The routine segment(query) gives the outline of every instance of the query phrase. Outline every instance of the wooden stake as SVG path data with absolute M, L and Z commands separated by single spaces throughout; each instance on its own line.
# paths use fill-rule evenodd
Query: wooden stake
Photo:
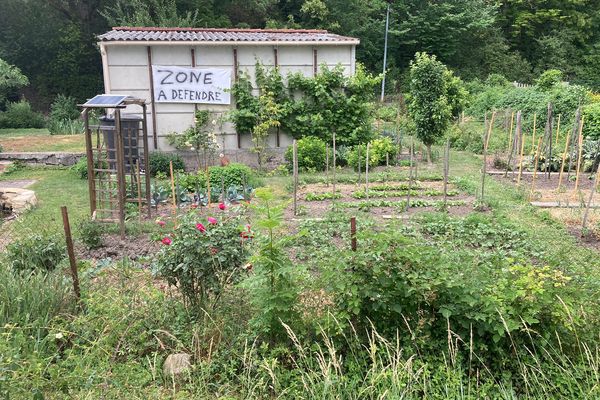
M 405 207 L 405 211 L 409 211 L 408 210 L 410 203 L 410 197 L 412 185 L 412 177 L 413 163 L 414 143 L 412 137 L 411 139 L 411 143 L 409 149 L 409 183 L 407 193 L 407 198 Z
M 533 128 L 532 143 L 532 147 L 531 152 L 533 153 L 535 149 L 535 145 L 536 127 L 536 115 L 534 112 L 533 124 Z
M 548 102 L 546 128 L 548 135 L 548 151 L 546 155 L 547 157 L 547 167 L 546 165 L 547 178 L 549 181 L 550 177 L 550 173 L 552 156 L 553 132 L 552 122 L 553 122 L 552 116 L 553 112 L 552 103 Z
M 172 214 L 176 214 L 177 203 L 174 178 L 173 166 L 173 162 L 171 161 L 170 161 L 170 177 L 171 181 L 172 197 Z
M 356 251 L 357 249 L 356 229 L 356 217 L 352 216 L 350 221 L 351 225 L 351 247 L 352 251 Z
M 537 174 L 538 164 L 540 152 L 543 137 L 540 137 L 538 141 L 537 150 L 536 148 L 534 167 L 534 171 L 532 179 L 532 183 L 529 197 L 531 201 L 535 188 L 535 182 Z
M 138 215 L 140 222 L 142 218 L 142 208 L 141 187 L 141 179 L 139 163 L 139 159 L 136 159 L 136 178 L 137 182 L 138 202 Z
M 68 215 L 67 207 L 62 205 L 61 210 L 62 216 L 66 242 L 70 266 L 74 292 L 78 303 L 80 303 L 81 299 L 77 266 L 74 252 L 74 248 L 73 243 L 70 226 Z
M 517 111 L 517 122 L 514 131 L 514 135 L 511 136 L 509 154 L 505 171 L 504 177 L 507 177 L 508 171 L 510 167 L 513 172 L 511 175 L 514 180 L 514 168 L 512 168 L 513 154 L 518 147 L 518 135 L 520 131 L 521 111 Z M 513 121 L 511 118 L 511 132 L 513 125 Z
M 571 139 L 569 143 L 569 148 L 568 152 L 569 156 L 569 161 L 567 173 L 567 183 L 570 179 L 570 175 L 574 157 L 573 156 L 574 150 L 573 150 L 579 137 L 579 129 L 581 121 L 581 108 L 578 108 L 576 111 L 574 124 L 573 127 Z
M 514 115 L 514 111 L 511 113 L 510 128 L 508 132 L 507 151 L 509 151 L 511 146 L 511 139 L 513 135 L 513 131 Z
M 586 229 L 589 211 L 591 207 L 593 198 L 594 195 L 597 190 L 598 182 L 599 178 L 598 176 L 600 173 L 600 165 L 597 169 L 594 180 L 593 186 L 589 196 L 586 209 L 583 217 L 581 235 L 583 238 L 585 229 Z
M 485 131 L 486 127 L 484 127 L 484 141 L 483 158 L 482 175 L 480 199 L 483 201 L 484 197 L 485 182 L 487 165 L 487 152 L 490 138 L 493 127 L 494 118 L 496 114 L 494 110 L 491 117 L 490 122 L 487 128 L 487 134 Z
M 562 158 L 562 160 L 559 175 L 559 180 L 557 190 L 560 190 L 562 182 L 563 175 L 566 158 L 567 153 L 568 151 L 570 135 L 570 131 L 567 131 L 567 136 L 565 142 L 565 149 Z
M 450 143 L 449 138 L 446 143 L 444 158 L 444 176 L 443 191 L 443 195 L 444 207 L 448 206 L 447 205 L 447 191 L 448 181 L 449 169 L 450 147 Z M 409 188 L 409 192 L 411 190 L 410 186 Z
M 336 134 L 334 130 L 333 135 L 333 147 L 332 151 L 333 161 L 333 192 L 335 196 L 336 188 Z
M 369 199 L 369 155 L 370 143 L 367 143 L 366 150 L 366 157 L 365 176 L 365 188 L 367 202 Z
M 522 170 L 524 154 L 524 150 L 525 140 L 524 136 L 520 127 L 519 128 L 521 131 L 521 140 L 520 153 L 519 168 L 519 172 L 517 180 L 517 185 L 519 185 L 521 180 L 522 174 Z
M 293 143 L 293 197 L 294 195 L 293 200 L 294 216 L 298 215 L 297 214 L 297 197 L 298 177 L 298 162 L 297 157 L 298 159 L 297 150 L 297 142 L 294 138 Z
M 580 124 L 578 142 L 578 154 L 576 172 L 576 176 L 575 191 L 578 191 L 581 162 L 583 147 L 583 139 L 582 130 L 584 117 L 583 114 L 581 120 Z
M 358 184 L 362 183 L 361 182 L 361 172 L 362 167 L 361 156 L 361 146 L 359 145 L 357 146 L 358 172 Z

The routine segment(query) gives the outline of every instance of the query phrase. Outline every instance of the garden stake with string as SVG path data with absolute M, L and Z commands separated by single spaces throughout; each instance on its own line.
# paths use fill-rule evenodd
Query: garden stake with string
M 532 179 L 532 183 L 529 198 L 529 200 L 531 200 L 535 189 L 535 182 L 537 174 L 538 164 L 540 152 L 543 137 L 539 137 L 538 144 L 535 155 L 534 168 L 533 176 Z
M 580 122 L 579 130 L 578 145 L 579 146 L 578 150 L 578 154 L 577 165 L 576 174 L 575 191 L 578 191 L 581 162 L 583 147 L 583 138 L 582 131 L 584 120 L 584 115 L 582 115 Z
M 582 223 L 581 236 L 583 237 L 586 229 L 589 211 L 591 207 L 594 194 L 596 192 L 598 184 L 598 176 L 600 173 L 600 165 L 599 165 L 596 172 L 593 185 L 591 190 L 587 204 L 587 206 L 584 214 Z
M 570 135 L 571 131 L 567 131 L 567 134 L 565 144 L 565 148 L 564 152 L 562 156 L 562 160 L 559 175 L 559 180 L 557 188 L 557 190 L 560 190 L 562 182 L 563 175 L 566 158 L 567 153 L 568 151 Z
M 177 207 L 176 203 L 177 199 L 176 200 L 175 186 L 173 168 L 173 163 L 174 162 L 170 161 L 170 177 L 171 181 L 172 201 L 172 213 L 176 215 L 176 207 Z

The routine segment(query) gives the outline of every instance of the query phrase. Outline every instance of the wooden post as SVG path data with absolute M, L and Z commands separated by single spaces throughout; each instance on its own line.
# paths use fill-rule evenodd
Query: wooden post
M 536 113 L 534 113 L 533 123 L 533 127 L 532 144 L 531 153 L 533 153 L 535 149 L 535 145 L 536 127 Z
M 521 126 L 521 116 L 522 115 L 518 114 L 517 119 L 517 125 L 519 130 L 521 141 L 521 148 L 519 160 L 519 175 L 517 178 L 517 185 L 521 185 L 521 176 L 523 173 L 523 154 L 525 150 L 525 138 L 523 134 L 523 130 Z
M 136 177 L 137 183 L 138 203 L 138 215 L 140 222 L 142 218 L 142 204 L 141 181 L 141 177 L 139 164 L 139 160 L 136 160 Z
M 389 168 L 389 153 L 386 152 L 386 168 Z
M 507 151 L 510 151 L 511 145 L 511 139 L 513 135 L 513 131 L 514 115 L 514 111 L 512 111 L 511 115 L 510 124 L 510 128 L 508 132 Z
M 506 166 L 505 171 L 504 177 L 507 177 L 508 171 L 510 167 L 513 172 L 512 176 L 514 179 L 514 168 L 512 168 L 513 156 L 515 149 L 518 149 L 518 140 L 519 128 L 521 117 L 521 111 L 517 111 L 517 117 L 516 126 L 514 130 L 514 136 L 512 133 L 510 140 L 509 138 L 510 143 L 509 144 L 510 146 L 508 158 Z M 511 133 L 513 126 L 513 120 L 511 117 Z
M 413 165 L 414 147 L 414 143 L 412 137 L 411 139 L 411 143 L 409 149 L 409 181 L 407 193 L 407 198 L 405 207 L 405 211 L 408 211 L 410 204 L 410 197 L 412 185 L 412 171 Z
M 79 283 L 77 266 L 74 251 L 73 243 L 70 226 L 68 215 L 67 207 L 62 205 L 61 209 L 66 242 L 70 266 L 74 292 L 78 302 L 80 302 L 81 298 Z
M 485 131 L 486 126 L 484 129 L 484 140 L 483 159 L 482 174 L 480 200 L 483 201 L 484 197 L 485 182 L 487 165 L 487 152 L 489 144 L 489 141 L 493 127 L 494 120 L 495 116 L 495 110 L 492 114 L 489 124 L 487 128 L 487 134 Z
M 293 200 L 294 216 L 298 215 L 297 214 L 297 196 L 298 176 L 297 143 L 297 142 L 294 138 L 293 143 L 293 197 L 294 195 Z
M 125 238 L 125 205 L 126 193 L 125 170 L 125 165 L 123 143 L 123 138 L 121 124 L 121 116 L 120 111 L 118 108 L 115 112 L 115 127 L 116 157 L 117 181 L 119 222 L 120 228 L 120 236 L 122 240 Z
M 598 176 L 600 173 L 600 165 L 597 169 L 595 176 L 594 181 L 589 197 L 587 204 L 587 206 L 583 217 L 581 235 L 583 238 L 585 229 L 586 229 L 589 211 L 591 207 L 593 198 L 594 195 L 597 190 L 598 182 L 599 178 Z
M 356 229 L 356 217 L 352 216 L 350 221 L 351 225 L 351 247 L 352 251 L 356 251 L 357 249 Z
M 369 153 L 370 143 L 367 143 L 366 150 L 366 154 L 365 173 L 365 188 L 367 202 L 369 199 L 369 188 L 368 190 L 369 184 Z
M 153 132 L 153 143 L 155 151 L 158 147 L 157 124 L 154 85 L 152 65 L 152 53 L 151 46 L 147 46 L 147 56 L 148 74 L 150 87 L 151 107 L 152 122 Z M 144 119 L 146 118 L 146 114 L 144 114 Z M 148 168 L 148 166 L 145 167 Z
M 570 135 L 570 131 L 567 131 L 567 136 L 565 142 L 565 149 L 562 158 L 562 160 L 559 175 L 559 180 L 557 188 L 557 190 L 560 190 L 562 182 L 563 175 L 566 158 L 567 152 L 568 152 Z
M 450 143 L 449 138 L 446 143 L 444 159 L 444 174 L 443 195 L 444 207 L 448 206 L 447 205 L 447 191 L 448 181 L 449 169 L 450 147 Z M 409 188 L 409 192 L 411 190 L 410 186 Z
M 150 180 L 151 172 L 149 162 L 149 146 L 148 142 L 147 115 L 147 107 L 145 103 L 142 106 L 143 117 L 142 122 L 144 158 L 145 182 L 145 193 L 147 208 L 147 216 L 149 220 L 151 217 L 151 185 Z
M 93 215 L 96 209 L 96 199 L 95 176 L 94 169 L 93 148 L 90 128 L 89 127 L 89 109 L 83 109 L 84 130 L 85 134 L 86 150 L 87 166 L 88 176 L 87 174 L 88 182 L 88 186 L 90 205 L 90 214 Z
M 172 210 L 173 214 L 176 214 L 177 202 L 174 178 L 173 163 L 174 162 L 170 161 L 170 178 L 171 182 L 172 200 Z
M 535 155 L 534 170 L 533 176 L 532 178 L 532 182 L 529 199 L 531 200 L 535 189 L 535 180 L 536 180 L 539 157 L 542 143 L 542 137 L 540 137 L 538 143 Z
M 576 173 L 575 192 L 578 189 L 580 172 L 581 162 L 583 147 L 583 139 L 582 130 L 584 118 L 584 116 L 581 117 L 579 132 L 578 141 L 578 153 L 577 162 Z
M 332 139 L 333 145 L 332 149 L 333 163 L 333 192 L 335 196 L 336 188 L 336 134 L 334 130 Z
M 552 156 L 553 132 L 552 121 L 552 103 L 548 102 L 546 127 L 548 134 L 548 143 L 547 164 L 546 169 L 547 175 L 547 179 L 550 180 L 550 168 Z

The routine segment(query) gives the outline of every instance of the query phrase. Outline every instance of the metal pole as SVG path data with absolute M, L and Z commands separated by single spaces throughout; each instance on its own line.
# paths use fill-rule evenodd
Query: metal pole
M 385 84 L 387 57 L 387 52 L 388 34 L 389 22 L 390 4 L 388 3 L 386 15 L 385 36 L 384 43 L 384 47 L 383 70 L 382 88 L 381 93 L 381 102 L 385 101 L 384 100 L 385 92 Z

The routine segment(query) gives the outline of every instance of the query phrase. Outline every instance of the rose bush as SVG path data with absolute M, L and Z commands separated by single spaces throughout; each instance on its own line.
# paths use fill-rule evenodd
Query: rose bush
M 247 242 L 252 239 L 251 228 L 245 224 L 235 208 L 228 211 L 219 211 L 216 217 L 206 217 L 193 210 L 178 219 L 176 226 L 171 230 L 166 230 L 158 239 L 164 244 L 153 262 L 153 272 L 156 276 L 164 278 L 169 284 L 177 286 L 188 304 L 199 309 L 211 309 L 218 301 L 225 286 L 236 281 L 245 271 L 242 267 L 248 252 Z

